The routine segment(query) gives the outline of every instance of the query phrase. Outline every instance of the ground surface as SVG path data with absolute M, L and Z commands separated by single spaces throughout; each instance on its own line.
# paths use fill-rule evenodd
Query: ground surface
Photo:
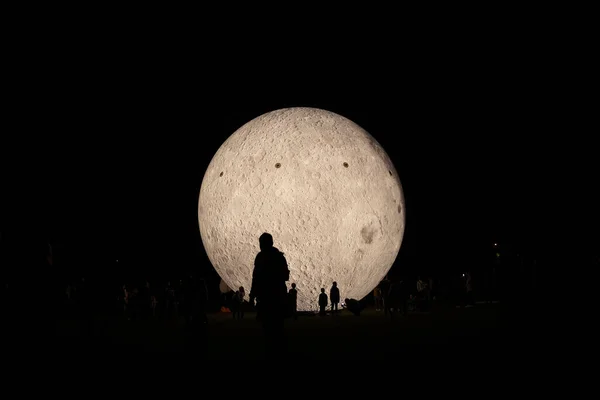
M 296 321 L 289 319 L 285 322 L 288 345 L 287 357 L 310 360 L 329 359 L 352 360 L 380 360 L 417 357 L 444 358 L 450 355 L 485 355 L 496 356 L 501 354 L 505 341 L 499 319 L 499 305 L 485 304 L 470 308 L 441 307 L 428 313 L 412 313 L 405 317 L 398 316 L 392 321 L 381 313 L 369 308 L 358 318 L 345 310 L 334 316 L 302 316 Z M 244 320 L 233 320 L 231 313 L 209 314 L 208 330 L 188 334 L 183 319 L 166 320 L 158 318 L 142 321 L 128 321 L 121 317 L 96 317 L 93 322 L 93 334 L 88 338 L 81 338 L 79 324 L 76 320 L 63 318 L 56 322 L 54 349 L 61 351 L 96 351 L 101 353 L 142 351 L 186 354 L 193 352 L 213 360 L 230 360 L 237 359 L 258 360 L 263 357 L 263 339 L 261 325 L 256 321 L 254 313 L 246 313 Z

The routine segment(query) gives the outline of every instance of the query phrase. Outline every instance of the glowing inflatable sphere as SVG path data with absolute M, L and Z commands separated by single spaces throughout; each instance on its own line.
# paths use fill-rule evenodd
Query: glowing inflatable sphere
M 264 232 L 272 233 L 275 246 L 285 254 L 290 270 L 290 282 L 298 285 L 298 310 L 317 310 L 320 288 L 325 287 L 328 294 L 333 281 L 337 281 L 342 298 L 363 298 L 384 278 L 398 254 L 404 234 L 405 224 L 404 194 L 396 170 L 383 148 L 370 134 L 347 118 L 326 110 L 311 108 L 286 108 L 264 114 L 243 125 L 224 142 L 213 157 L 205 173 L 200 190 L 198 214 L 201 238 L 209 259 L 220 276 L 230 288 L 244 287 L 249 293 L 255 256 L 259 250 L 259 236 Z

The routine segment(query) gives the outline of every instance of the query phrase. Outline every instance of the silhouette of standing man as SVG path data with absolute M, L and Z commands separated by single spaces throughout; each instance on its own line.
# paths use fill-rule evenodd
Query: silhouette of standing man
M 329 296 L 331 304 L 331 308 L 332 316 L 338 311 L 338 304 L 340 301 L 340 294 L 339 289 L 337 286 L 337 282 L 333 282 L 332 286 L 330 290 L 330 296 Z
M 264 233 L 259 237 L 260 250 L 255 259 L 250 297 L 257 300 L 257 311 L 260 315 L 260 319 L 263 325 L 265 336 L 265 349 L 268 357 L 272 357 L 282 352 L 285 348 L 284 321 L 287 303 L 287 287 L 285 282 L 289 280 L 289 270 L 284 254 L 273 246 L 273 236 L 268 233 Z

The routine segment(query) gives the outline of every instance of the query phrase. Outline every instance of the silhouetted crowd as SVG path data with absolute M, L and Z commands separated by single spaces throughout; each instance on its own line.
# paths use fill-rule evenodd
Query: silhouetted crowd
M 84 276 L 64 285 L 62 308 L 66 315 L 78 319 L 82 337 L 91 336 L 93 332 L 93 319 L 98 312 L 110 311 L 128 321 L 144 321 L 154 319 L 183 321 L 192 343 L 198 343 L 208 324 L 207 314 L 209 301 L 209 290 L 206 280 L 190 275 L 164 282 L 153 282 L 144 278 L 116 284 L 107 297 L 104 290 L 98 290 L 99 282 L 89 282 Z M 277 357 L 287 345 L 284 329 L 284 321 L 287 317 L 297 321 L 299 314 L 297 307 L 298 290 L 302 290 L 293 282 L 288 290 L 290 273 L 284 253 L 274 246 L 273 237 L 268 233 L 263 233 L 259 239 L 260 250 L 255 258 L 250 290 L 240 286 L 234 290 L 221 290 L 221 311 L 231 312 L 234 320 L 243 320 L 247 311 L 256 311 L 256 319 L 263 325 L 266 355 Z M 411 281 L 386 276 L 367 299 L 342 298 L 337 282 L 333 281 L 328 291 L 323 287 L 314 302 L 320 316 L 330 315 L 336 317 L 343 308 L 355 316 L 360 316 L 369 299 L 373 300 L 375 309 L 392 318 L 396 315 L 406 316 L 409 312 L 425 312 L 430 311 L 438 296 L 443 295 L 439 282 L 431 278 Z M 21 310 L 30 308 L 27 301 L 32 288 L 12 282 L 4 285 L 4 304 L 9 311 L 17 304 Z M 470 273 L 465 271 L 459 283 L 459 297 L 456 302 L 458 307 L 475 307 L 474 283 Z M 34 289 L 32 299 L 51 298 L 53 290 L 48 289 L 52 284 L 49 279 L 47 286 L 40 282 Z M 32 304 L 41 304 L 37 299 Z M 48 300 L 49 308 L 54 303 Z

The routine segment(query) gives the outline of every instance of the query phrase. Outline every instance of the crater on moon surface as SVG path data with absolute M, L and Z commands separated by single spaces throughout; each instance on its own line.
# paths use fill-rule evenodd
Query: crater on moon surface
M 349 119 L 326 110 L 299 107 L 276 110 L 259 116 L 242 126 L 225 141 L 213 156 L 202 181 L 198 206 L 198 219 L 202 242 L 209 258 L 216 271 L 230 288 L 244 286 L 250 292 L 254 259 L 259 250 L 258 239 L 263 232 L 272 233 L 276 247 L 284 252 L 290 271 L 288 289 L 293 281 L 298 285 L 298 310 L 317 310 L 319 289 L 324 286 L 328 292 L 332 282 L 337 280 L 342 298 L 363 298 L 383 279 L 396 258 L 403 239 L 405 220 L 404 197 L 401 184 L 391 161 L 379 143 L 367 132 Z M 353 161 L 357 167 L 350 173 L 345 170 Z M 228 178 L 219 180 L 226 169 Z M 335 165 L 344 166 L 341 172 Z M 282 154 L 286 165 L 282 167 Z
M 364 226 L 361 230 L 361 235 L 365 243 L 369 244 L 373 242 L 373 237 L 375 233 L 375 231 L 370 227 Z

